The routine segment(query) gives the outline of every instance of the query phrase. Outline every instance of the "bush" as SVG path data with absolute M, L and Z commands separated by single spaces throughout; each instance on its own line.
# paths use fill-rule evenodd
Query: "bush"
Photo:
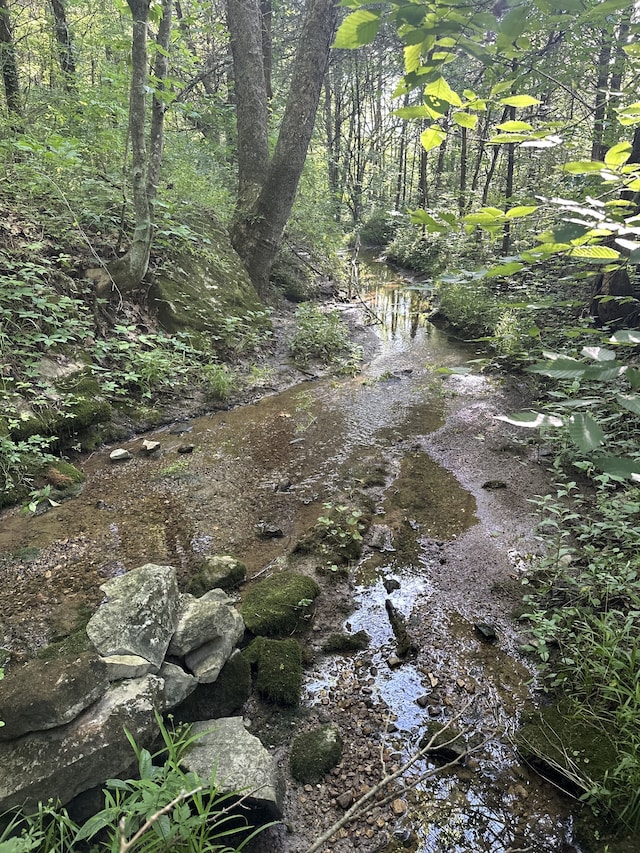
M 388 260 L 401 266 L 431 277 L 438 275 L 445 267 L 448 256 L 448 241 L 446 236 L 431 234 L 423 234 L 421 229 L 411 224 L 407 224 L 398 230 L 392 242 L 387 246 L 386 253 Z
M 318 360 L 327 363 L 335 361 L 338 357 L 350 351 L 349 331 L 346 325 L 341 319 L 337 311 L 324 312 L 314 305 L 305 303 L 296 310 L 296 329 L 289 347 L 291 354 L 296 362 L 302 364 L 307 364 L 312 360 Z
M 398 229 L 400 222 L 398 215 L 394 211 L 380 210 L 376 210 L 371 215 L 363 224 L 360 229 L 359 234 L 361 242 L 364 246 L 375 247 L 385 247 L 392 241 Z

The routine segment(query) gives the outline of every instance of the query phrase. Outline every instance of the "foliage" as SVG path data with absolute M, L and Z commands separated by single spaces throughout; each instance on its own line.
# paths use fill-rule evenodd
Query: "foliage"
M 38 811 L 32 815 L 14 814 L 0 836 L 0 853 L 64 853 L 88 844 L 91 851 L 105 850 L 114 853 L 149 853 L 170 849 L 176 853 L 238 853 L 261 829 L 251 831 L 244 817 L 232 808 L 243 792 L 221 795 L 217 793 L 214 769 L 209 780 L 201 780 L 195 773 L 185 771 L 181 765 L 182 760 L 198 736 L 192 736 L 188 726 L 172 730 L 166 727 L 160 716 L 156 715 L 163 743 L 162 749 L 153 754 L 139 746 L 127 731 L 127 736 L 137 759 L 138 779 L 112 779 L 106 783 L 104 808 L 81 826 L 74 824 L 65 809 L 55 807 L 53 803 L 39 805 Z M 238 841 L 238 834 L 245 834 L 244 840 Z
M 382 209 L 378 209 L 373 211 L 369 217 L 363 222 L 358 232 L 358 235 L 362 244 L 369 247 L 385 247 L 392 242 L 400 225 L 400 220 L 396 212 Z
M 313 535 L 317 542 L 317 548 L 328 562 L 344 563 L 355 559 L 360 555 L 362 548 L 362 532 L 365 528 L 362 519 L 363 515 L 362 511 L 344 504 L 323 503 L 323 508 L 326 513 L 318 518 L 314 527 Z
M 640 766 L 637 721 L 640 710 L 640 696 L 638 660 L 640 645 L 640 570 L 638 517 L 640 513 L 640 489 L 632 486 L 614 493 L 608 484 L 598 484 L 594 501 L 580 493 L 575 481 L 559 486 L 555 495 L 539 499 L 538 504 L 542 514 L 541 531 L 548 553 L 526 582 L 530 591 L 525 600 L 529 608 L 525 617 L 531 637 L 529 648 L 537 652 L 544 664 L 542 672 L 548 688 L 574 699 L 574 713 L 594 729 L 594 737 L 603 725 L 614 740 L 620 758 L 604 781 L 594 785 L 587 798 L 595 807 L 608 809 L 635 831 L 640 825 Z
M 289 346 L 290 353 L 297 363 L 305 365 L 314 359 L 332 365 L 340 372 L 352 372 L 357 366 L 360 356 L 359 351 L 349 342 L 349 330 L 336 311 L 325 312 L 313 304 L 305 303 L 296 310 L 296 328 Z
M 424 233 L 410 224 L 398 228 L 393 238 L 386 247 L 386 255 L 389 261 L 417 272 L 421 274 L 433 277 L 440 273 L 446 265 L 448 258 L 448 241 L 443 235 Z

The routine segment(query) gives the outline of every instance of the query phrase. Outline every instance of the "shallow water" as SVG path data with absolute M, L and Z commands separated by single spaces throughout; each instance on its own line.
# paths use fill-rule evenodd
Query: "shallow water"
M 389 743 L 405 757 L 415 751 L 428 720 L 443 722 L 460 711 L 459 726 L 487 740 L 469 766 L 406 789 L 407 814 L 400 822 L 414 831 L 414 849 L 423 853 L 503 853 L 518 848 L 547 851 L 571 850 L 571 815 L 565 803 L 520 766 L 507 737 L 529 697 L 530 672 L 513 651 L 516 637 L 505 632 L 496 646 L 481 643 L 460 601 L 461 590 L 443 583 L 440 572 L 447 546 L 479 524 L 475 497 L 425 451 L 423 438 L 444 424 L 447 393 L 476 394 L 486 380 L 472 375 L 447 385 L 432 367 L 458 365 L 475 356 L 474 348 L 456 343 L 424 320 L 422 293 L 406 289 L 403 279 L 383 264 L 371 262 L 363 268 L 361 282 L 376 281 L 364 297 L 380 344 L 376 355 L 360 377 L 312 381 L 228 412 L 220 412 L 143 436 L 162 443 L 162 455 L 154 459 L 141 454 L 142 436 L 123 443 L 135 458 L 119 466 L 109 462 L 110 447 L 95 453 L 82 464 L 88 479 L 81 496 L 28 519 L 14 511 L 2 513 L 0 525 L 0 567 L 6 580 L 0 586 L 0 645 L 25 655 L 73 628 L 86 607 L 95 607 L 101 598 L 100 582 L 147 562 L 173 564 L 185 579 L 204 554 L 231 553 L 245 561 L 252 576 L 285 559 L 322 511 L 322 503 L 344 501 L 376 471 L 380 482 L 373 490 L 374 524 L 386 527 L 389 548 L 368 548 L 354 572 L 356 609 L 345 621 L 346 630 L 365 629 L 371 638 L 370 650 L 357 656 L 325 658 L 308 673 L 304 702 L 311 707 L 366 672 L 370 693 L 385 702 L 396 730 L 388 735 Z M 395 668 L 387 664 L 396 644 L 384 603 L 389 597 L 422 644 L 420 655 Z M 400 588 L 388 594 L 382 580 L 397 579 Z M 186 442 L 196 447 L 191 454 L 177 454 L 178 447 Z M 267 526 L 280 533 L 265 539 L 256 533 Z M 411 772 L 423 772 L 434 766 L 423 762 Z M 428 696 L 425 708 L 415 700 Z

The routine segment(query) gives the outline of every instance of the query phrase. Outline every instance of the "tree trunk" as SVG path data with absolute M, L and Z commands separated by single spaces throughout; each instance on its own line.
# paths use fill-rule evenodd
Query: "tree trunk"
M 509 209 L 513 195 L 514 183 L 515 161 L 515 146 L 512 142 L 507 145 L 507 169 L 505 191 L 505 212 Z M 508 255 L 511 244 L 511 220 L 507 220 L 504 224 L 501 251 L 504 256 Z M 516 111 L 516 107 L 509 107 L 509 120 L 515 120 Z
M 49 0 L 54 18 L 56 39 L 58 44 L 58 51 L 61 68 L 63 73 L 64 87 L 67 92 L 74 92 L 76 89 L 76 70 L 72 39 L 66 16 L 66 12 L 63 0 Z
M 246 96 L 260 111 L 266 103 L 266 89 L 262 53 L 255 53 L 253 42 L 261 46 L 262 25 L 257 1 L 253 3 L 253 12 L 248 8 L 252 0 L 229 0 L 229 21 L 236 68 L 236 90 L 238 102 L 239 198 L 230 232 L 232 243 L 241 258 L 258 293 L 265 296 L 272 266 L 281 243 L 285 227 L 290 215 L 313 129 L 336 18 L 335 0 L 309 0 L 293 65 L 290 89 L 273 157 L 265 168 L 262 141 L 267 139 L 266 111 L 260 113 L 260 127 L 256 127 L 257 117 L 247 117 L 247 104 L 240 101 Z M 254 201 L 248 204 L 246 188 L 257 187 L 258 191 Z M 261 148 L 257 157 L 249 157 L 248 150 Z M 254 128 L 259 135 L 257 140 L 246 133 Z M 259 75 L 252 80 L 249 73 Z M 249 54 L 253 60 L 249 69 Z M 244 152 L 240 163 L 240 150 Z M 258 165 L 264 170 L 259 174 Z
M 162 96 L 163 82 L 167 75 L 171 25 L 172 0 L 163 0 L 163 15 L 159 25 L 154 73 L 157 87 L 153 97 L 149 150 L 145 140 L 146 118 L 146 92 L 148 84 L 148 66 L 147 35 L 150 0 L 127 0 L 133 19 L 132 56 L 132 72 L 129 108 L 129 131 L 132 153 L 132 189 L 135 221 L 134 232 L 129 249 L 124 256 L 108 264 L 106 268 L 106 277 L 92 270 L 87 273 L 97 279 L 96 293 L 101 296 L 115 287 L 121 292 L 133 290 L 139 285 L 147 272 L 154 232 L 153 211 L 162 162 L 164 115 L 166 107 Z
M 11 28 L 7 0 L 0 0 L 0 63 L 2 67 L 2 74 L 8 112 L 15 118 L 22 118 L 23 111 L 15 48 Z
M 592 143 L 591 160 L 598 161 L 603 160 L 606 147 L 603 142 L 605 118 L 607 103 L 607 90 L 611 52 L 611 34 L 603 30 L 598 63 L 598 75 L 596 83 L 596 97 L 594 111 L 594 125 Z

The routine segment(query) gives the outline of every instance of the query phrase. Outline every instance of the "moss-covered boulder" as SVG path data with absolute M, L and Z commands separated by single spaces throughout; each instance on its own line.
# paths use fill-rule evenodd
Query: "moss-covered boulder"
M 299 704 L 302 684 L 302 655 L 298 643 L 292 639 L 278 640 L 258 637 L 242 652 L 256 674 L 255 686 L 259 695 L 266 700 L 279 705 L 295 707 Z
M 294 779 L 304 784 L 316 784 L 334 767 L 339 763 L 342 755 L 342 741 L 338 728 L 332 724 L 326 724 L 310 731 L 297 735 L 292 744 L 289 761 L 291 773 Z
M 258 583 L 248 591 L 240 608 L 240 612 L 249 631 L 256 635 L 267 636 L 288 636 L 305 628 L 310 622 L 314 600 L 321 593 L 317 583 L 309 577 L 292 572 L 283 572 Z
M 193 595 L 200 596 L 215 588 L 226 590 L 232 589 L 238 586 L 245 580 L 247 572 L 245 564 L 239 560 L 229 555 L 215 555 L 207 558 L 188 584 L 187 591 Z
M 367 648 L 370 642 L 370 636 L 363 630 L 354 633 L 340 632 L 333 633 L 328 636 L 322 647 L 323 651 L 327 653 L 344 653 L 363 650 Z
M 571 793 L 580 795 L 592 789 L 593 783 L 604 782 L 607 774 L 615 768 L 620 760 L 614 743 L 602 725 L 593 726 L 579 717 L 567 700 L 538 710 L 526 717 L 516 735 L 516 743 L 519 753 L 527 762 L 555 780 Z
M 202 683 L 179 705 L 173 709 L 171 713 L 176 721 L 189 723 L 200 720 L 215 719 L 232 716 L 240 710 L 249 697 L 251 690 L 251 668 L 247 658 L 237 649 L 229 658 L 220 672 L 215 682 L 206 684 Z
M 211 212 L 201 210 L 191 215 L 188 225 L 189 236 L 155 276 L 150 291 L 150 296 L 162 324 L 168 331 L 195 331 L 218 337 L 226 330 L 225 319 L 236 317 L 249 321 L 264 322 L 263 306 L 239 257 L 232 247 L 228 235 Z

